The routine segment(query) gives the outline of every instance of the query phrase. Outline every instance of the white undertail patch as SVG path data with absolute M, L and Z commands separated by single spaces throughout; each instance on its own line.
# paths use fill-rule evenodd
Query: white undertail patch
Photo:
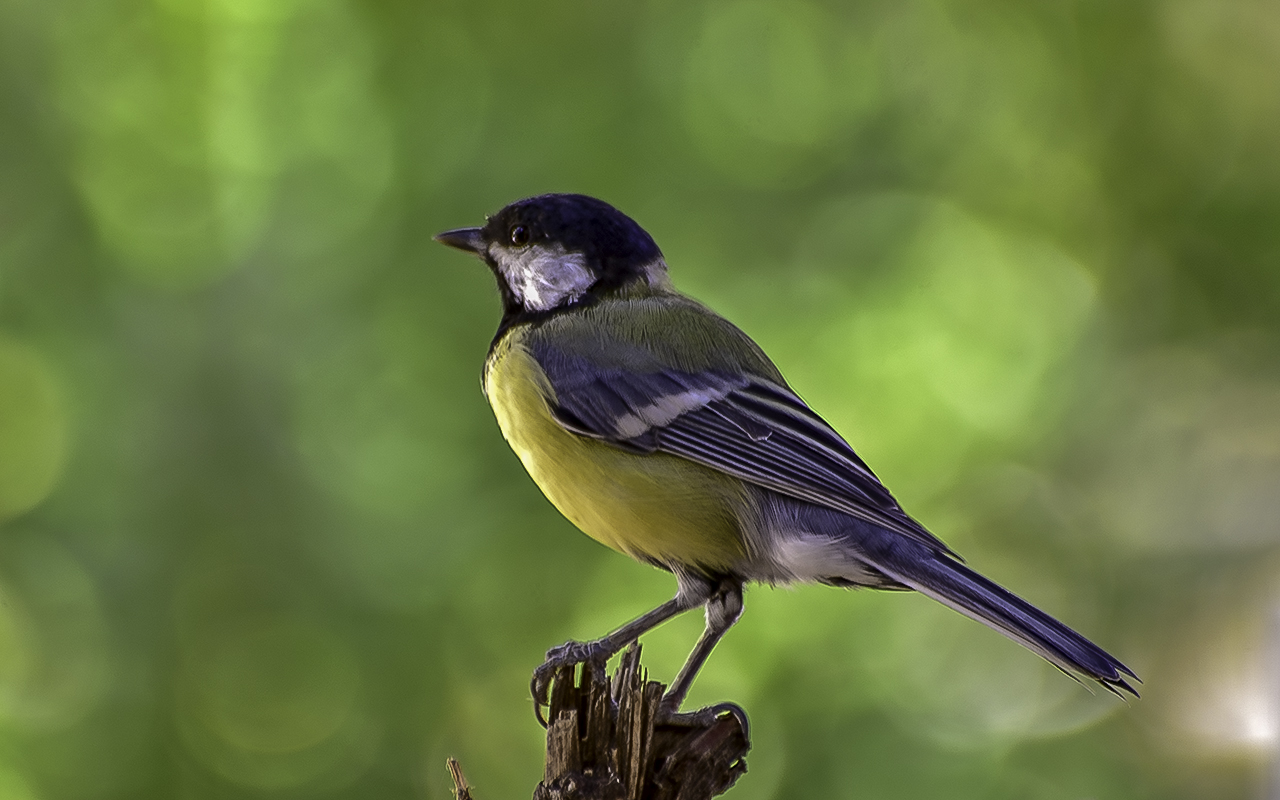
M 883 582 L 881 578 L 868 570 L 863 562 L 852 556 L 841 542 L 822 535 L 793 532 L 776 532 L 777 538 L 772 544 L 772 564 L 777 573 L 773 580 L 783 583 L 825 581 L 838 578 L 853 584 L 875 586 Z

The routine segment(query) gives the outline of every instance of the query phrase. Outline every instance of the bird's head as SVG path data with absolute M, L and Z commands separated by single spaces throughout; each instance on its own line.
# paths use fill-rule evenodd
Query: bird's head
M 488 218 L 484 227 L 450 230 L 433 237 L 439 242 L 477 255 L 489 265 L 496 277 L 507 314 L 547 312 L 622 290 L 669 287 L 665 264 L 656 243 L 637 223 L 605 202 L 584 195 L 547 194 L 514 202 Z

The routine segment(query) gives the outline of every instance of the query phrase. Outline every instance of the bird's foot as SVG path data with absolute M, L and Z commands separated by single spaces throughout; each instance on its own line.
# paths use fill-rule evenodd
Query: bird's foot
M 680 712 L 678 703 L 669 702 L 665 697 L 658 709 L 658 724 L 686 728 L 707 728 L 729 715 L 735 718 L 741 729 L 745 738 L 749 741 L 749 722 L 745 710 L 740 706 L 731 702 L 723 702 L 688 712 Z
M 592 670 L 597 677 L 602 677 L 606 663 L 613 654 L 603 642 L 598 640 L 589 642 L 569 641 L 547 651 L 545 661 L 534 671 L 531 683 L 531 691 L 535 704 L 535 715 L 544 728 L 548 725 L 547 720 L 543 718 L 542 709 L 550 706 L 550 689 L 555 676 L 562 668 L 583 664 L 585 668 Z

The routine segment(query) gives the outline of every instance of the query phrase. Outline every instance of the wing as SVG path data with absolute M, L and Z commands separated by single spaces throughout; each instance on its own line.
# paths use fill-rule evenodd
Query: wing
M 542 367 L 555 396 L 549 400 L 554 418 L 568 431 L 638 453 L 664 452 L 680 456 L 788 496 L 832 508 L 905 535 L 958 558 L 948 547 L 905 513 L 885 487 L 845 441 L 780 380 L 772 366 L 754 372 L 712 367 L 691 370 L 660 367 L 650 359 L 630 359 L 637 368 L 605 363 L 593 354 L 618 351 L 597 340 L 586 353 L 557 346 L 555 337 L 532 336 L 526 344 Z

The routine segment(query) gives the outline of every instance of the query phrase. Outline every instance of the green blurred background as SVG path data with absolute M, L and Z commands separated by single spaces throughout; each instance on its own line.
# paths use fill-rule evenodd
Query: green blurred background
M 1280 798 L 1280 6 L 1271 0 L 1137 2 L 980 0 L 558 2 L 359 0 L 0 0 L 0 799 L 449 797 L 444 758 L 456 754 L 484 800 L 528 796 L 541 773 L 542 739 L 528 700 L 528 675 L 549 645 L 602 632 L 669 597 L 672 579 L 588 541 L 544 501 L 502 440 L 479 390 L 479 370 L 500 311 L 488 271 L 429 238 L 533 193 L 576 190 L 607 198 L 655 234 L 679 285 L 744 327 L 772 354 L 799 392 L 853 442 L 906 507 L 984 571 L 1094 638 L 1145 678 L 1140 702 L 1094 696 L 1013 643 L 917 595 L 752 588 L 743 621 L 714 653 L 691 701 L 735 700 L 750 710 L 756 746 L 734 798 L 1040 798 L 1054 800 Z M 701 626 L 691 614 L 646 638 L 646 664 L 669 681 Z

